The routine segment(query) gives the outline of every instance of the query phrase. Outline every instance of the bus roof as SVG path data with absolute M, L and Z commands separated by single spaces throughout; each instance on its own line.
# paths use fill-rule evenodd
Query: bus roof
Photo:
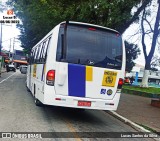
M 96 27 L 104 29 L 115 32 L 119 34 L 120 33 L 116 30 L 106 27 L 93 24 L 85 23 L 81 22 L 69 21 L 64 21 L 59 24 L 63 24 L 67 22 L 70 24 L 84 25 L 93 26 L 91 27 Z
M 113 29 L 102 26 L 92 24 L 80 22 L 70 21 L 64 21 L 60 23 L 57 25 L 58 26 L 62 24 L 65 24 L 66 22 L 70 24 L 74 24 L 77 25 L 75 24 L 80 25 L 85 25 L 95 27 L 101 28 L 109 31 L 114 32 L 119 34 L 119 32 Z M 34 48 L 41 42 L 46 38 L 51 35 L 53 31 L 56 26 L 51 30 L 48 34 L 47 34 L 37 43 L 31 48 L 33 49 Z

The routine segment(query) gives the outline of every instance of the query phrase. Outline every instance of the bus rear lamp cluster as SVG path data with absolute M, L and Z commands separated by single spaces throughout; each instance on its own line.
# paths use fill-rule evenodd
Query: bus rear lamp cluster
M 123 84 L 124 83 L 122 78 L 120 78 L 118 82 L 118 87 L 116 88 L 121 89 Z
M 55 70 L 49 70 L 47 73 L 46 80 L 46 84 L 52 86 L 54 86 L 55 76 Z
M 66 99 L 62 98 L 55 98 L 55 100 L 60 101 L 66 101 Z
M 55 98 L 55 100 L 61 100 L 61 98 Z

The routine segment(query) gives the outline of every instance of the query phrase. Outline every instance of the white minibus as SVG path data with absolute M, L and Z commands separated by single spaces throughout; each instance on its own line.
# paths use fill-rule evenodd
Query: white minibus
M 111 110 L 116 110 L 119 102 L 125 71 L 125 64 L 126 60 L 125 55 L 125 48 L 124 43 L 121 36 L 118 31 L 112 29 L 97 25 L 79 22 L 67 21 L 59 24 L 55 27 L 41 40 L 32 48 L 29 60 L 28 59 L 27 78 L 27 87 L 31 92 L 35 99 L 35 104 L 39 106 L 42 105 L 53 105 L 57 106 L 79 108 L 88 109 Z

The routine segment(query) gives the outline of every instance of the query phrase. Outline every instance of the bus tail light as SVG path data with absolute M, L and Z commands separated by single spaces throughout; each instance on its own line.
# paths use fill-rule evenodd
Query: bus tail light
M 96 29 L 94 28 L 88 28 L 89 30 L 96 31 Z
M 118 84 L 118 89 L 121 89 L 123 84 L 123 80 L 124 79 L 120 78 Z
M 54 86 L 55 74 L 55 70 L 49 70 L 47 73 L 46 80 L 46 84 L 49 85 Z

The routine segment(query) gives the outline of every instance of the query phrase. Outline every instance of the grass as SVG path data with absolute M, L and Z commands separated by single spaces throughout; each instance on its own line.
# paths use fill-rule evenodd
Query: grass
M 156 88 L 152 87 L 144 88 L 137 86 L 127 85 L 123 85 L 123 88 L 126 89 L 138 91 L 143 92 L 151 93 L 156 94 L 160 94 L 160 88 Z
M 136 123 L 137 124 L 146 129 L 154 133 L 157 133 L 157 131 L 153 129 L 152 128 L 142 124 Z

